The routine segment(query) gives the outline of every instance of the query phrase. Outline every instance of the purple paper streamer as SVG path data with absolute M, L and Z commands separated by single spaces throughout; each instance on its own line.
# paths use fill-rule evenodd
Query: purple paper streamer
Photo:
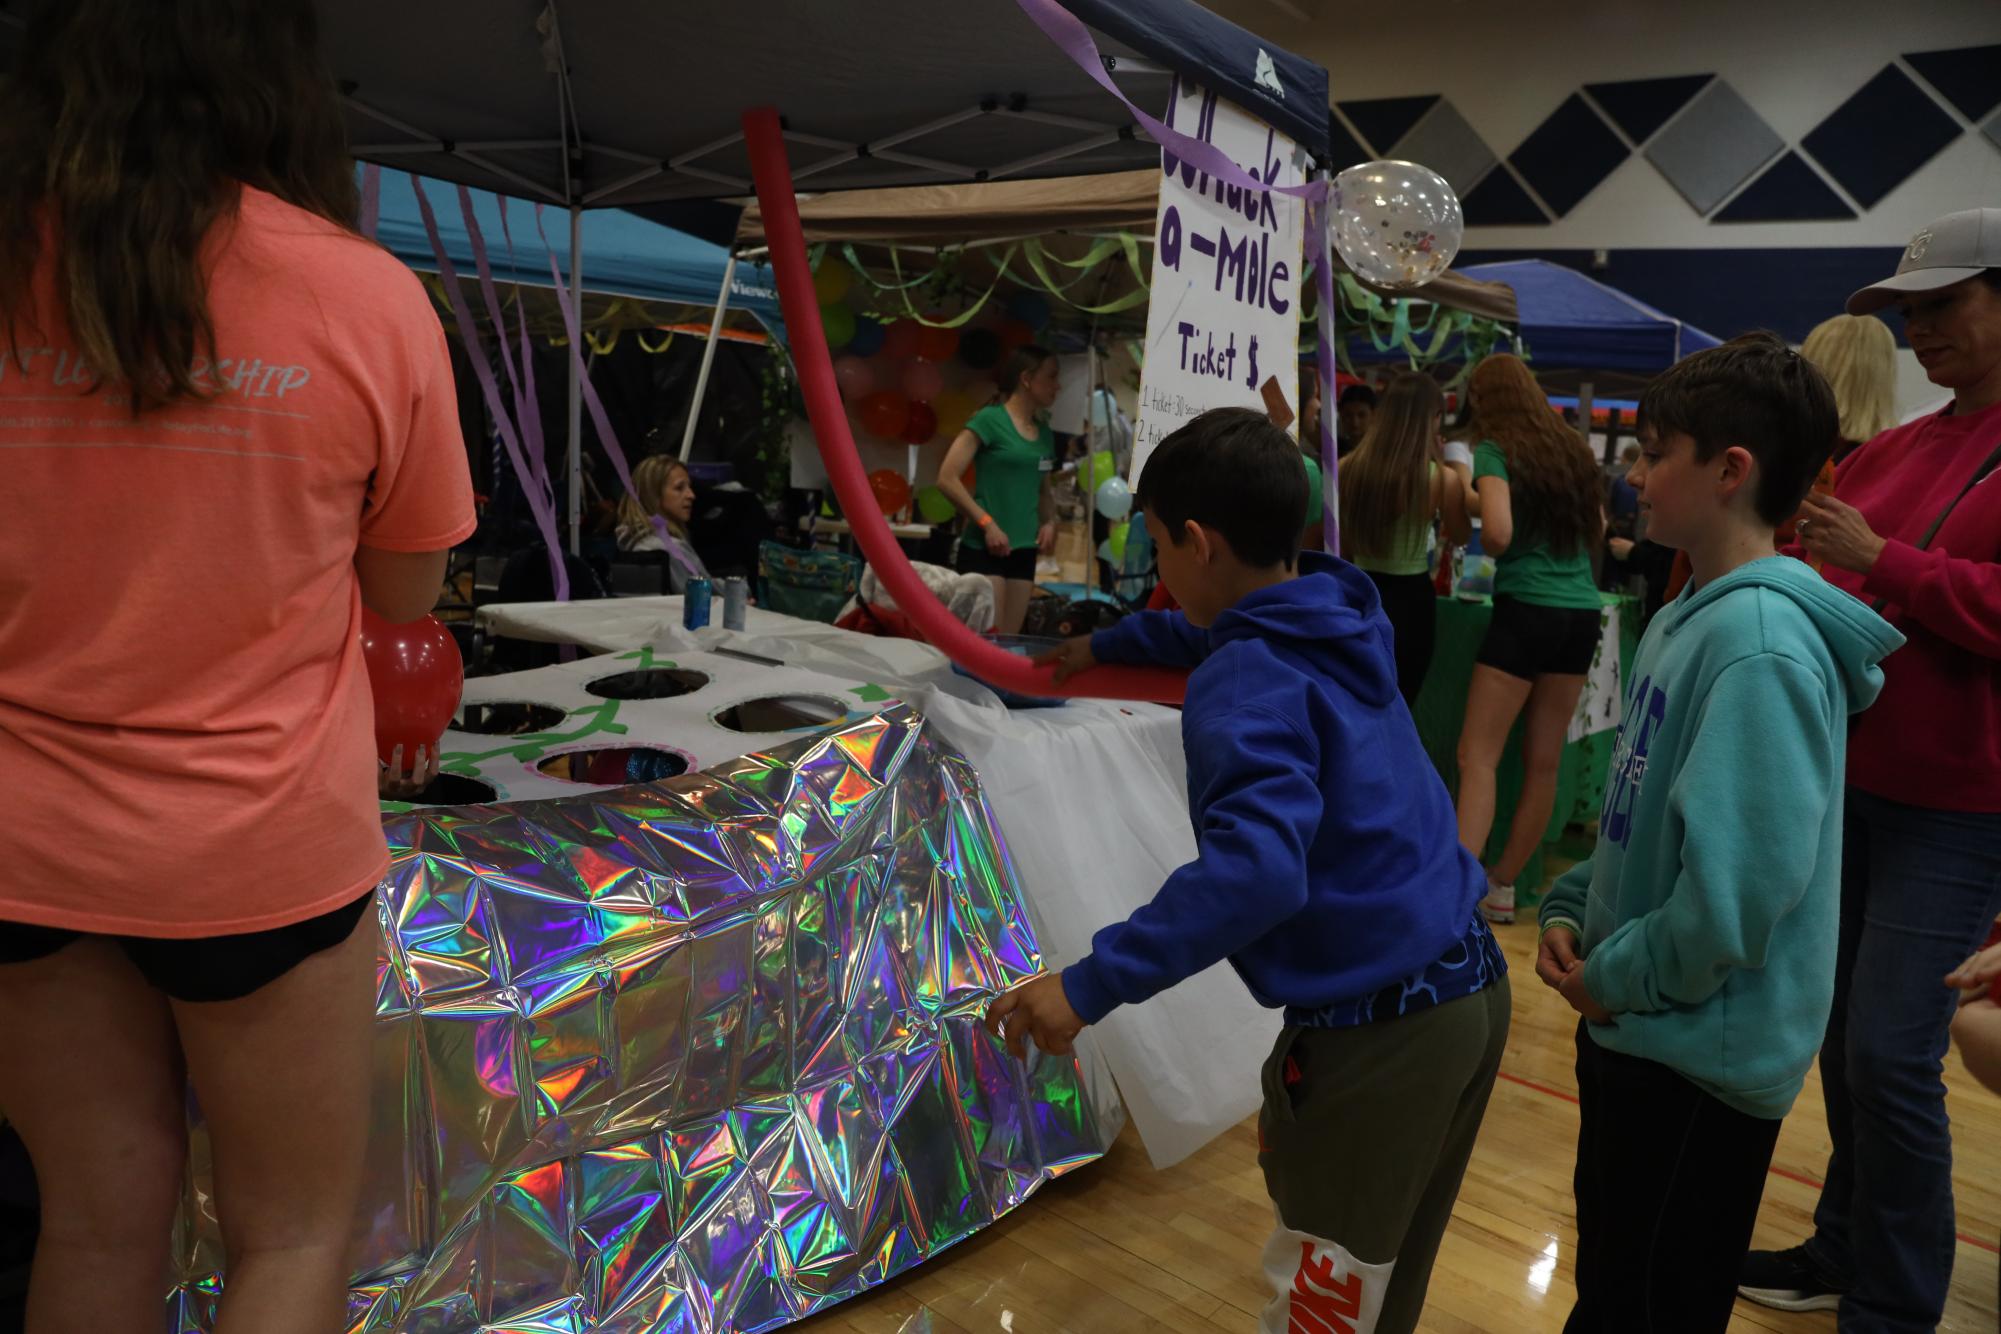
M 1227 184 L 1250 190 L 1286 195 L 1310 201 L 1328 198 L 1330 183 L 1323 179 L 1309 181 L 1297 186 L 1274 186 L 1249 173 L 1217 147 L 1174 130 L 1129 100 L 1113 81 L 1087 27 L 1053 0 L 1016 0 L 1020 8 L 1049 38 L 1098 84 L 1124 105 L 1134 118 L 1163 149 Z
M 533 515 L 548 548 L 556 600 L 569 600 L 568 574 L 555 521 L 553 498 L 544 493 L 543 483 L 524 461 L 522 446 L 506 404 L 499 391 L 485 349 L 458 282 L 456 269 L 445 250 L 434 214 L 418 175 L 409 173 L 428 238 L 431 242 L 457 325 L 471 355 L 469 359 Z
M 584 358 L 580 330 L 580 316 L 570 286 L 563 281 L 555 253 L 548 240 L 543 219 L 543 206 L 537 203 L 535 213 L 537 230 L 544 246 L 571 348 L 574 372 L 578 377 L 584 400 L 603 445 L 626 492 L 640 502 L 641 510 L 650 512 L 649 507 L 638 497 L 625 456 L 614 432 L 599 395 L 590 379 Z M 668 530 L 662 517 L 652 513 L 651 521 L 668 554 L 691 577 L 702 577 L 703 569 Z
M 523 342 L 521 354 L 527 373 L 517 373 L 495 284 L 491 274 L 488 249 L 476 217 L 470 190 L 462 185 L 456 188 L 480 283 L 483 300 L 493 324 L 502 365 L 513 394 L 516 423 L 537 485 L 553 499 L 555 493 L 549 472 L 539 405 L 533 393 L 532 348 L 526 340 L 526 306 L 522 303 Z M 504 232 L 506 227 L 506 201 L 495 192 Z
M 1307 202 L 1307 232 L 1319 242 L 1317 252 L 1312 257 L 1315 276 L 1317 337 L 1316 367 L 1321 383 L 1321 407 L 1318 424 L 1320 453 L 1323 464 L 1323 526 L 1325 551 L 1338 556 L 1340 552 L 1338 502 L 1338 422 L 1333 407 L 1333 387 L 1335 383 L 1335 315 L 1331 256 L 1328 244 L 1330 233 L 1327 202 L 1325 197 Z

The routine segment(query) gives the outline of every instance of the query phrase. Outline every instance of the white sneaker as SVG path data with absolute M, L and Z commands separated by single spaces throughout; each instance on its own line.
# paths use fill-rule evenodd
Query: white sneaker
M 1489 879 L 1486 897 L 1479 904 L 1480 910 L 1491 924 L 1512 924 L 1516 919 L 1516 893 L 1514 884 L 1502 885 Z

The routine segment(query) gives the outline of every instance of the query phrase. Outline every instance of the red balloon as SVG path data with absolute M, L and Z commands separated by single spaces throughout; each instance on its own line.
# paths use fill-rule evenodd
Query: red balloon
M 901 438 L 906 444 L 920 445 L 929 442 L 937 432 L 937 418 L 934 410 L 928 403 L 912 402 L 908 410 L 908 419 Z
M 857 416 L 869 433 L 883 440 L 900 440 L 908 423 L 911 404 L 905 396 L 894 391 L 884 390 L 865 396 L 857 406 Z
M 887 469 L 875 471 L 869 475 L 869 483 L 878 505 L 885 516 L 892 515 L 904 509 L 910 503 L 911 493 L 908 481 L 902 475 Z
M 893 363 L 907 360 L 917 355 L 922 337 L 922 326 L 913 319 L 906 318 L 897 320 L 886 327 L 884 345 L 879 355 Z
M 450 631 L 432 615 L 404 624 L 391 624 L 364 607 L 361 639 L 374 702 L 374 727 L 379 757 L 387 764 L 396 745 L 402 745 L 405 766 L 413 765 L 418 745 L 435 752 L 442 733 L 451 722 L 460 704 L 464 679 L 462 656 Z
M 902 390 L 915 403 L 928 403 L 944 390 L 943 376 L 937 364 L 923 360 L 913 360 L 904 369 L 901 381 Z
M 952 359 L 956 354 L 960 339 L 957 328 L 920 326 L 916 356 L 931 362 L 942 362 Z

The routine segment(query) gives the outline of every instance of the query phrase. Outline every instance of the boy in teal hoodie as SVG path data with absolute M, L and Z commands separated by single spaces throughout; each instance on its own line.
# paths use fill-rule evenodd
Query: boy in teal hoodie
M 1577 1037 L 1581 1123 L 1576 1174 L 1578 1300 L 1565 1331 L 1725 1331 L 1779 1128 L 1815 1058 L 1832 1003 L 1841 849 L 1842 780 L 1848 717 L 1872 703 L 1883 681 L 1878 663 L 1903 639 L 1863 603 L 1827 584 L 1805 564 L 1772 554 L 1775 525 L 1793 514 L 1838 435 L 1836 404 L 1820 373 L 1771 334 L 1753 334 L 1685 359 L 1650 385 L 1640 404 L 1641 458 L 1630 473 L 1654 540 L 1687 551 L 1695 567 L 1692 584 L 1651 622 L 1632 667 L 1594 855 L 1560 879 L 1542 907 L 1537 975 L 1582 1014 Z

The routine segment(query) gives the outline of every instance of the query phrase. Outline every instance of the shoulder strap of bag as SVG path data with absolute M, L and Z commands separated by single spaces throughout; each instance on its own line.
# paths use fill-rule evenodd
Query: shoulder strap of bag
M 1978 467 L 1965 485 L 1940 511 L 1915 545 L 1918 550 L 1926 549 L 1961 501 L 1992 472 L 2001 464 L 2001 443 L 1997 443 L 1995 447 Z M 1888 603 L 1888 598 L 1878 598 L 1871 606 L 1879 615 Z

